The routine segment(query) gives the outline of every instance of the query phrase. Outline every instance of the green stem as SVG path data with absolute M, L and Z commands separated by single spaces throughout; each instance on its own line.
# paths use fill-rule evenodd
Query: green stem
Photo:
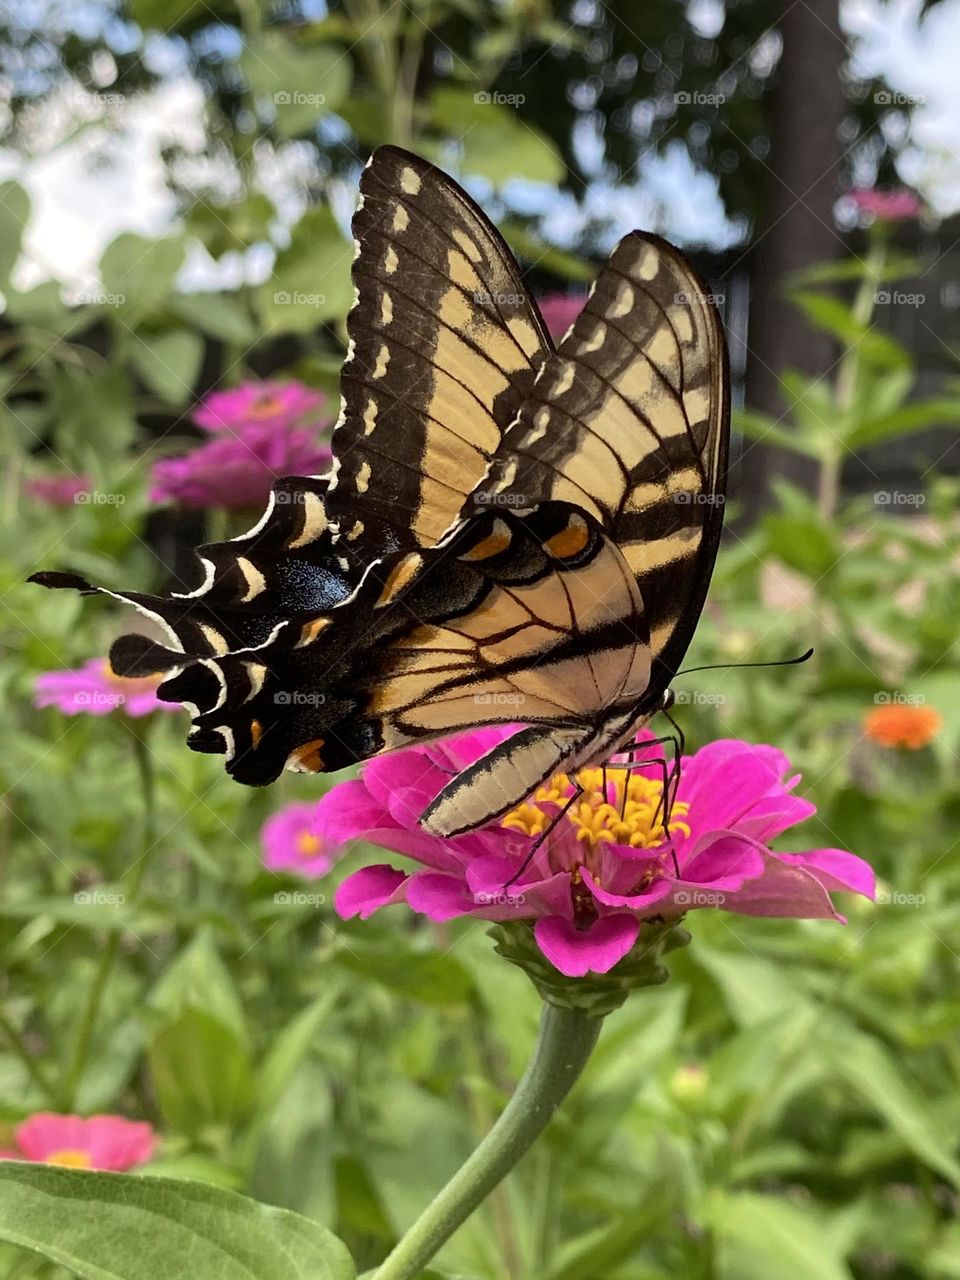
M 119 929 L 112 931 L 103 950 L 89 991 L 77 1034 L 70 1065 L 66 1073 L 63 1089 L 65 1107 L 70 1111 L 75 1107 L 77 1090 L 82 1079 L 99 1018 L 102 1001 L 120 946 L 121 935 Z M 152 760 L 144 732 L 136 721 L 128 721 L 140 782 L 143 807 L 142 840 L 140 856 L 124 880 L 125 900 L 132 904 L 136 902 L 148 867 L 149 856 L 155 845 L 155 792 Z
M 375 1275 L 375 1280 L 412 1280 L 516 1164 L 537 1139 L 581 1073 L 599 1036 L 602 1020 L 580 1010 L 545 1004 L 535 1049 L 523 1077 L 497 1122 L 464 1164 L 395 1247 Z
M 47 1080 L 36 1058 L 28 1049 L 21 1034 L 13 1021 L 4 1009 L 0 1006 L 0 1030 L 6 1038 L 10 1047 L 20 1059 L 34 1084 L 44 1097 L 51 1103 L 56 1101 L 57 1097 L 56 1091 Z

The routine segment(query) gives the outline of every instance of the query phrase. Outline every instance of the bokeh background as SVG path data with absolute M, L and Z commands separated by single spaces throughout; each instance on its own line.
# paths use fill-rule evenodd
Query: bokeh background
M 595 1059 L 548 1140 L 438 1258 L 436 1275 L 471 1280 L 856 1280 L 960 1277 L 960 784 L 960 543 L 957 427 L 960 422 L 960 2 L 728 0 L 502 0 L 210 0 L 9 0 L 0 19 L 0 384 L 4 463 L 0 516 L 0 690 L 6 714 L 0 765 L 0 1122 L 23 1157 L 50 1155 L 16 1127 L 34 1112 L 108 1113 L 151 1124 L 155 1140 L 131 1165 L 236 1187 L 329 1224 L 372 1266 L 488 1126 L 516 1078 L 532 1039 L 539 1001 L 524 977 L 495 957 L 482 928 L 426 928 L 402 912 L 344 925 L 332 914 L 332 887 L 360 858 L 320 848 L 308 827 L 323 781 L 297 778 L 256 794 L 227 782 L 217 761 L 183 749 L 184 717 L 105 674 L 102 655 L 123 626 L 119 610 L 24 585 L 36 568 L 69 568 L 111 586 L 188 590 L 196 581 L 191 546 L 248 528 L 276 476 L 323 466 L 351 295 L 349 222 L 359 173 L 372 146 L 392 140 L 434 159 L 463 181 L 504 231 L 555 330 L 563 332 L 606 251 L 634 226 L 660 231 L 691 253 L 720 301 L 730 337 L 737 413 L 725 540 L 691 663 L 771 661 L 817 647 L 804 668 L 705 672 L 677 682 L 678 712 L 693 747 L 723 735 L 777 744 L 791 755 L 819 812 L 793 844 L 846 847 L 873 861 L 882 882 L 877 903 L 845 902 L 848 924 L 752 920 L 704 910 L 691 919 L 692 947 L 671 957 L 672 981 L 612 1015 Z M 4 1277 L 65 1275 L 10 1247 L 0 1251 Z

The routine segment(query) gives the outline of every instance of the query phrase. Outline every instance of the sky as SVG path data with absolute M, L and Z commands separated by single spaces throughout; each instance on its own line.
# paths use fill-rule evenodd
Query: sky
M 203 148 L 203 101 L 199 86 L 183 73 L 167 44 L 156 42 L 147 57 L 168 75 L 161 87 L 145 97 L 112 102 L 108 83 L 100 98 L 69 88 L 49 105 L 44 122 L 47 144 L 29 159 L 0 149 L 0 177 L 17 177 L 29 190 L 33 209 L 14 283 L 24 288 L 52 276 L 76 292 L 96 285 L 96 263 L 107 243 L 124 229 L 154 236 L 171 227 L 176 204 L 166 185 L 161 149 L 176 142 L 188 156 Z M 922 0 L 842 0 L 842 21 L 852 41 L 852 70 L 860 77 L 881 77 L 902 107 L 887 123 L 902 148 L 898 165 L 902 179 L 917 187 L 936 211 L 947 217 L 960 207 L 960 79 L 956 72 L 960 44 L 960 0 L 942 0 L 921 18 Z M 633 185 L 593 183 L 581 199 L 514 181 L 503 194 L 513 208 L 542 215 L 544 235 L 560 245 L 571 244 L 584 223 L 608 218 L 610 243 L 637 225 L 659 230 L 681 245 L 705 245 L 719 249 L 739 243 L 746 231 L 727 217 L 714 176 L 696 168 L 683 142 L 671 142 L 659 153 L 642 157 Z M 230 255 L 215 265 L 198 245 L 189 257 L 180 283 L 187 288 L 231 287 L 242 279 L 259 280 L 269 274 L 272 252 L 264 245 L 245 256 Z M 303 148 L 293 144 L 265 159 L 260 181 L 272 192 L 289 190 L 277 227 L 279 239 L 303 210 L 295 177 L 302 170 Z M 725 18 L 721 0 L 688 0 L 691 24 L 705 35 L 715 35 Z M 586 129 L 575 140 L 588 169 L 603 144 Z M 346 218 L 350 201 L 339 202 Z

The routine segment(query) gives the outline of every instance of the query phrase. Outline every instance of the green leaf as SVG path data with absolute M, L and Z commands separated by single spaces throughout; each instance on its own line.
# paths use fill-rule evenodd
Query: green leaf
M 208 1185 L 159 1178 L 69 1170 L 36 1164 L 0 1161 L 0 1238 L 36 1253 L 71 1270 L 83 1280 L 158 1280 L 158 1276 L 189 1277 L 205 1280 L 353 1280 L 356 1271 L 343 1244 L 321 1226 L 296 1215 Z
M 695 963 L 705 969 L 718 985 L 732 1018 L 741 1026 L 752 1026 L 788 1009 L 795 1010 L 803 1005 L 804 997 L 789 981 L 780 967 L 772 962 L 750 954 L 716 949 L 699 942 L 692 954 Z
M 817 519 L 790 516 L 770 515 L 763 520 L 763 529 L 767 536 L 771 553 L 777 556 L 789 567 L 817 581 L 831 569 L 838 557 L 839 551 L 832 531 Z
M 769 445 L 776 445 L 794 452 L 813 457 L 819 456 L 816 445 L 801 432 L 780 426 L 775 418 L 762 412 L 745 409 L 734 409 L 733 428 L 747 438 Z
M 353 942 L 337 956 L 339 965 L 377 981 L 390 990 L 410 998 L 437 1005 L 462 1004 L 470 998 L 473 988 L 470 976 L 460 963 L 448 953 L 401 951 L 398 942 Z
M 297 1015 L 276 1037 L 257 1073 L 258 1110 L 265 1113 L 278 1102 L 290 1081 L 315 1042 L 321 1028 L 327 1020 L 339 996 L 337 989 L 330 985 L 321 996 Z
M 209 1014 L 229 1028 L 240 1041 L 247 1043 L 248 1031 L 242 1004 L 231 973 L 224 963 L 208 930 L 201 930 L 176 957 L 153 989 L 149 1001 L 150 1007 L 160 1012 L 165 1023 L 175 1020 L 187 1009 L 199 1010 Z
M 195 334 L 183 329 L 153 335 L 138 334 L 133 341 L 131 353 L 133 363 L 149 388 L 174 407 L 182 406 L 192 395 L 204 354 L 203 340 Z
M 22 234 L 30 213 L 30 201 L 26 190 L 16 181 L 5 181 L 0 184 L 0 285 L 5 285 L 19 257 Z
M 513 178 L 556 185 L 565 177 L 565 164 L 552 141 L 520 117 L 516 106 L 496 100 L 493 94 L 444 85 L 434 91 L 430 102 L 431 117 L 435 128 L 445 137 L 456 136 L 462 155 L 462 168 L 466 173 L 486 178 L 497 187 Z M 438 158 L 443 159 L 444 146 L 441 142 L 431 148 Z
M 196 1009 L 188 1009 L 173 1023 L 158 1033 L 151 1043 L 148 1056 L 159 1106 L 167 1122 L 180 1131 L 192 1135 L 207 1125 L 231 1125 L 248 1113 L 254 1097 L 253 1073 L 248 1051 L 228 1027 L 208 1014 Z
M 900 1137 L 909 1149 L 956 1187 L 960 1187 L 960 1166 L 952 1151 L 952 1135 L 936 1122 L 924 1098 L 903 1079 L 894 1061 L 880 1042 L 866 1035 L 851 1031 L 825 1040 L 825 1054 L 833 1070 L 849 1083 Z
M 53 380 L 57 451 L 66 461 L 82 467 L 90 454 L 109 460 L 133 441 L 137 428 L 133 410 L 132 392 L 128 376 L 119 368 L 107 368 L 91 373 L 73 372 L 61 367 Z
M 178 317 L 209 336 L 230 342 L 251 345 L 256 339 L 256 328 L 239 299 L 227 294 L 202 292 L 180 294 L 173 301 L 172 309 Z
M 263 32 L 256 42 L 248 47 L 242 58 L 242 67 L 254 92 L 269 103 L 276 116 L 276 128 L 284 137 L 294 137 L 311 129 L 321 117 L 338 109 L 349 90 L 352 78 L 352 65 L 349 55 L 337 46 L 321 45 L 307 49 L 291 45 L 289 39 Z
M 871 362 L 893 365 L 909 365 L 910 356 L 903 346 L 887 335 L 858 321 L 848 305 L 836 298 L 815 292 L 801 291 L 792 294 L 791 298 L 817 327 L 832 335 L 845 345 L 856 349 L 858 354 Z
M 788 1280 L 851 1280 L 851 1273 L 824 1231 L 818 1216 L 783 1199 L 750 1193 L 718 1194 L 709 1205 L 709 1216 L 718 1244 L 718 1280 Z
M 933 397 L 917 401 L 892 412 L 858 424 L 844 439 L 848 447 L 854 450 L 881 443 L 935 427 L 960 421 L 960 401 L 943 397 Z
M 150 239 L 131 233 L 122 233 L 107 246 L 100 260 L 100 272 L 103 285 L 103 306 L 121 308 L 127 315 L 128 323 L 157 310 L 163 303 L 172 289 L 175 277 L 183 262 L 185 247 L 182 237 L 174 236 Z
M 294 228 L 290 245 L 278 254 L 272 279 L 261 288 L 258 297 L 259 307 L 264 323 L 276 333 L 285 332 L 307 333 L 327 321 L 345 316 L 354 296 L 349 272 L 353 258 L 353 246 L 343 235 L 330 209 L 326 207 L 317 207 L 307 211 Z

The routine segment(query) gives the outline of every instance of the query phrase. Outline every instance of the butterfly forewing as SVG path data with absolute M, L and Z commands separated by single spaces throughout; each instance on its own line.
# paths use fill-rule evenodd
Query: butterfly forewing
M 637 579 L 651 632 L 652 649 L 667 680 L 677 667 L 698 619 L 714 561 L 722 520 L 729 412 L 726 353 L 720 320 L 713 299 L 683 256 L 659 238 L 633 232 L 616 249 L 574 326 L 536 376 L 534 387 L 504 439 L 485 487 L 529 503 L 558 498 L 577 504 L 593 514 L 610 533 Z
M 361 179 L 361 201 L 353 223 L 358 252 L 353 271 L 358 298 L 347 320 L 350 345 L 342 376 L 343 413 L 333 437 L 336 475 L 330 510 L 339 521 L 346 552 L 368 558 L 388 547 L 430 546 L 437 542 L 457 518 L 466 498 L 483 476 L 551 344 L 535 305 L 526 296 L 517 265 L 496 229 L 456 183 L 428 163 L 395 147 L 377 150 Z

